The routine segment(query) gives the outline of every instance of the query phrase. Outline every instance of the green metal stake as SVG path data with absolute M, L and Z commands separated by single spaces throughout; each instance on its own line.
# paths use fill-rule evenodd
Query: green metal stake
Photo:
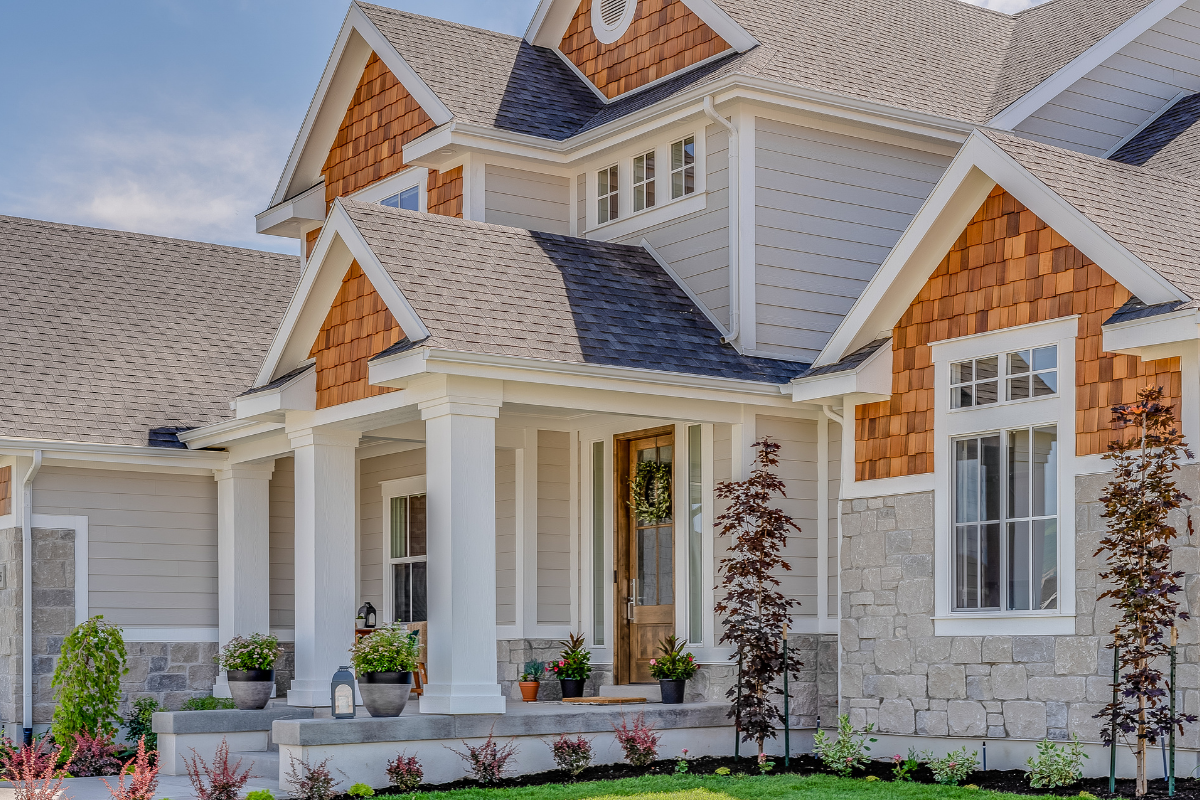
M 1113 690 L 1112 697 L 1113 709 L 1110 727 L 1110 770 L 1109 793 L 1115 794 L 1116 753 L 1117 737 L 1116 706 L 1118 700 L 1119 664 L 1119 647 L 1114 647 L 1113 674 Z
M 1173 625 L 1171 632 L 1170 664 L 1169 707 L 1171 722 L 1169 737 L 1168 794 L 1173 797 L 1175 793 L 1175 741 L 1176 727 L 1175 723 L 1176 699 L 1175 684 L 1176 678 L 1177 630 Z
M 788 677 L 788 669 L 789 665 L 788 650 L 787 628 L 786 623 L 783 628 L 783 660 L 784 668 L 783 681 L 784 703 L 784 721 L 785 729 L 784 744 L 785 748 L 784 761 L 785 768 L 790 767 L 790 715 Z
M 737 681 L 737 689 L 735 711 L 735 740 L 734 755 L 735 759 L 740 758 L 740 703 L 742 691 L 743 654 L 739 650 Z

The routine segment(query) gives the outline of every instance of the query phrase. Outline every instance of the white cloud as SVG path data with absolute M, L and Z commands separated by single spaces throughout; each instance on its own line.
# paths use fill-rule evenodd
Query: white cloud
M 67 147 L 50 147 L 57 157 L 32 172 L 43 184 L 19 203 L 29 215 L 71 223 L 291 252 L 298 246 L 289 240 L 260 236 L 254 233 L 254 215 L 267 205 L 291 144 L 286 125 L 275 120 L 246 117 L 217 120 L 203 131 L 190 128 L 196 118 L 170 120 L 174 127 L 155 127 L 146 120 L 122 122 L 118 127 L 97 128 L 71 141 Z
M 967 0 L 967 2 L 1004 13 L 1013 14 L 1039 4 L 1045 0 Z

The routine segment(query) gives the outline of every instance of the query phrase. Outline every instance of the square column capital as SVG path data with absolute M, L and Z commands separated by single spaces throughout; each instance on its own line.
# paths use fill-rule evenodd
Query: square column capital
M 292 449 L 314 446 L 346 447 L 355 448 L 362 436 L 361 432 L 336 429 L 330 430 L 310 427 L 286 430 Z
M 232 464 L 223 469 L 213 469 L 214 478 L 218 481 L 233 480 L 258 480 L 269 481 L 273 473 L 275 463 L 273 459 L 266 462 L 252 464 L 246 463 Z
M 502 401 L 485 398 L 454 396 L 447 396 L 425 401 L 418 404 L 422 420 L 429 420 L 446 416 L 462 416 L 479 417 L 495 419 L 499 417 L 499 411 Z

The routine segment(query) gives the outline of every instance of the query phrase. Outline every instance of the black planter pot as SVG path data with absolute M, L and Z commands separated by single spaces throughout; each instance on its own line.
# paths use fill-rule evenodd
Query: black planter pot
M 241 710 L 257 710 L 265 707 L 270 698 L 271 692 L 274 687 L 274 670 L 253 669 L 255 670 L 227 670 L 227 679 L 231 695 L 237 708 Z
M 578 698 L 583 697 L 584 688 L 586 681 L 585 679 L 560 679 L 560 683 L 562 688 L 562 694 L 563 698 Z
M 372 717 L 396 717 L 402 713 L 408 701 L 413 684 L 413 673 L 409 671 L 397 672 L 364 672 L 358 675 L 358 687 L 364 706 Z
M 680 679 L 659 679 L 662 704 L 683 704 L 685 695 L 686 680 Z

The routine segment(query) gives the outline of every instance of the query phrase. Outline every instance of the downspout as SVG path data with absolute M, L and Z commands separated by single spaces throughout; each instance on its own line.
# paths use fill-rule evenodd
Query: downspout
M 22 638 L 23 642 L 22 671 L 23 708 L 22 714 L 23 740 L 26 745 L 32 745 L 33 727 L 32 625 L 32 563 L 33 559 L 32 538 L 32 518 L 33 480 L 42 466 L 43 452 L 36 449 L 33 458 L 33 462 L 23 481 L 22 526 Z
M 738 130 L 732 123 L 719 115 L 715 109 L 712 95 L 706 95 L 703 101 L 703 110 L 706 116 L 726 129 L 729 135 L 728 152 L 728 241 L 729 323 L 728 334 L 721 339 L 721 343 L 732 344 L 740 337 L 740 275 L 739 262 L 740 242 L 739 238 L 740 216 L 739 179 L 740 171 Z

